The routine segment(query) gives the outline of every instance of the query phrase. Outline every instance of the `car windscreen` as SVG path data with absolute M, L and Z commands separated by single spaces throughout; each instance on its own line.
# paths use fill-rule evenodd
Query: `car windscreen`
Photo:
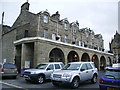
M 120 70 L 108 69 L 107 71 L 106 69 L 105 77 L 108 78 L 116 79 L 120 79 Z
M 35 68 L 38 69 L 44 69 L 49 65 L 47 64 L 40 64 Z
M 3 65 L 3 68 L 6 69 L 15 69 L 17 67 L 13 64 L 7 63 Z
M 68 64 L 64 66 L 62 70 L 78 70 L 81 64 Z

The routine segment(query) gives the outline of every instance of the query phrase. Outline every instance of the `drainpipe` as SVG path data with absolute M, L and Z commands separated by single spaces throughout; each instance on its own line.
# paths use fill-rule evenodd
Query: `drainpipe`
M 38 22 L 37 33 L 37 37 L 39 37 L 39 33 L 40 25 L 40 14 L 38 14 Z
M 2 20 L 0 28 L 0 38 L 1 46 L 0 44 L 1 48 L 0 46 L 1 49 L 0 52 L 1 50 L 0 55 L 0 61 L 1 59 L 3 63 L 3 38 L 2 33 L 3 35 L 3 25 L 4 15 L 4 11 L 2 14 Z

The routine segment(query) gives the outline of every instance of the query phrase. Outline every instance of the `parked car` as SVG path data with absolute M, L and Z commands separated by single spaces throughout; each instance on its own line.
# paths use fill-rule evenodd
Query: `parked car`
M 105 73 L 106 74 L 102 76 L 99 81 L 99 86 L 100 90 L 120 90 L 120 67 L 109 67 L 111 68 L 107 68 Z
M 25 70 L 23 74 L 26 81 L 32 81 L 33 82 L 42 84 L 46 79 L 52 79 L 50 78 L 51 74 L 51 73 L 55 72 L 54 71 L 62 69 L 64 65 L 62 62 L 49 62 L 47 63 L 42 63 L 38 65 L 35 69 L 29 69 Z
M 2 77 L 11 77 L 11 76 L 15 78 L 17 77 L 18 73 L 18 71 L 16 65 L 11 63 L 0 63 L 0 74 L 2 74 Z
M 120 67 L 120 63 L 115 63 L 117 64 L 113 64 L 112 67 Z
M 69 63 L 62 68 L 64 69 L 57 71 L 53 72 L 51 75 L 52 84 L 55 86 L 58 86 L 64 84 L 70 84 L 71 88 L 78 88 L 81 81 L 82 82 L 87 80 L 91 80 L 92 83 L 96 83 L 97 82 L 98 72 L 98 71 L 93 62 L 73 62 Z

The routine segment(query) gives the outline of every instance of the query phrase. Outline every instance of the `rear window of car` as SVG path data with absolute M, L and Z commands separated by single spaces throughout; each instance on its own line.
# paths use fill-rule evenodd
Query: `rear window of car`
M 106 78 L 119 79 L 120 79 L 120 70 L 108 69 L 107 68 L 105 75 Z
M 13 64 L 7 63 L 3 65 L 3 68 L 8 69 L 15 69 L 17 67 Z

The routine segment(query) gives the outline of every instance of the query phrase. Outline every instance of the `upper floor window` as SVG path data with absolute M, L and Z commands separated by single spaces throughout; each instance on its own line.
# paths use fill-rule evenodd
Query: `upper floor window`
M 52 40 L 55 40 L 56 42 L 56 34 L 53 33 L 52 36 Z
M 94 35 L 92 35 L 92 39 L 94 39 Z
M 85 47 L 84 46 L 84 42 L 81 42 L 81 46 Z
M 28 30 L 25 30 L 24 35 L 24 37 L 28 37 Z
M 81 46 L 81 41 L 79 41 L 79 46 Z
M 67 30 L 68 28 L 68 26 L 65 22 L 64 24 L 64 29 Z
M 64 40 L 66 44 L 68 40 L 68 35 L 65 35 Z
M 77 30 L 77 28 L 73 26 L 73 33 L 76 34 Z
M 44 38 L 48 38 L 48 30 L 44 30 Z
M 88 36 L 88 32 L 85 32 L 86 36 L 87 38 Z
M 48 16 L 46 15 L 44 15 L 44 20 L 43 18 L 44 23 L 48 23 Z

